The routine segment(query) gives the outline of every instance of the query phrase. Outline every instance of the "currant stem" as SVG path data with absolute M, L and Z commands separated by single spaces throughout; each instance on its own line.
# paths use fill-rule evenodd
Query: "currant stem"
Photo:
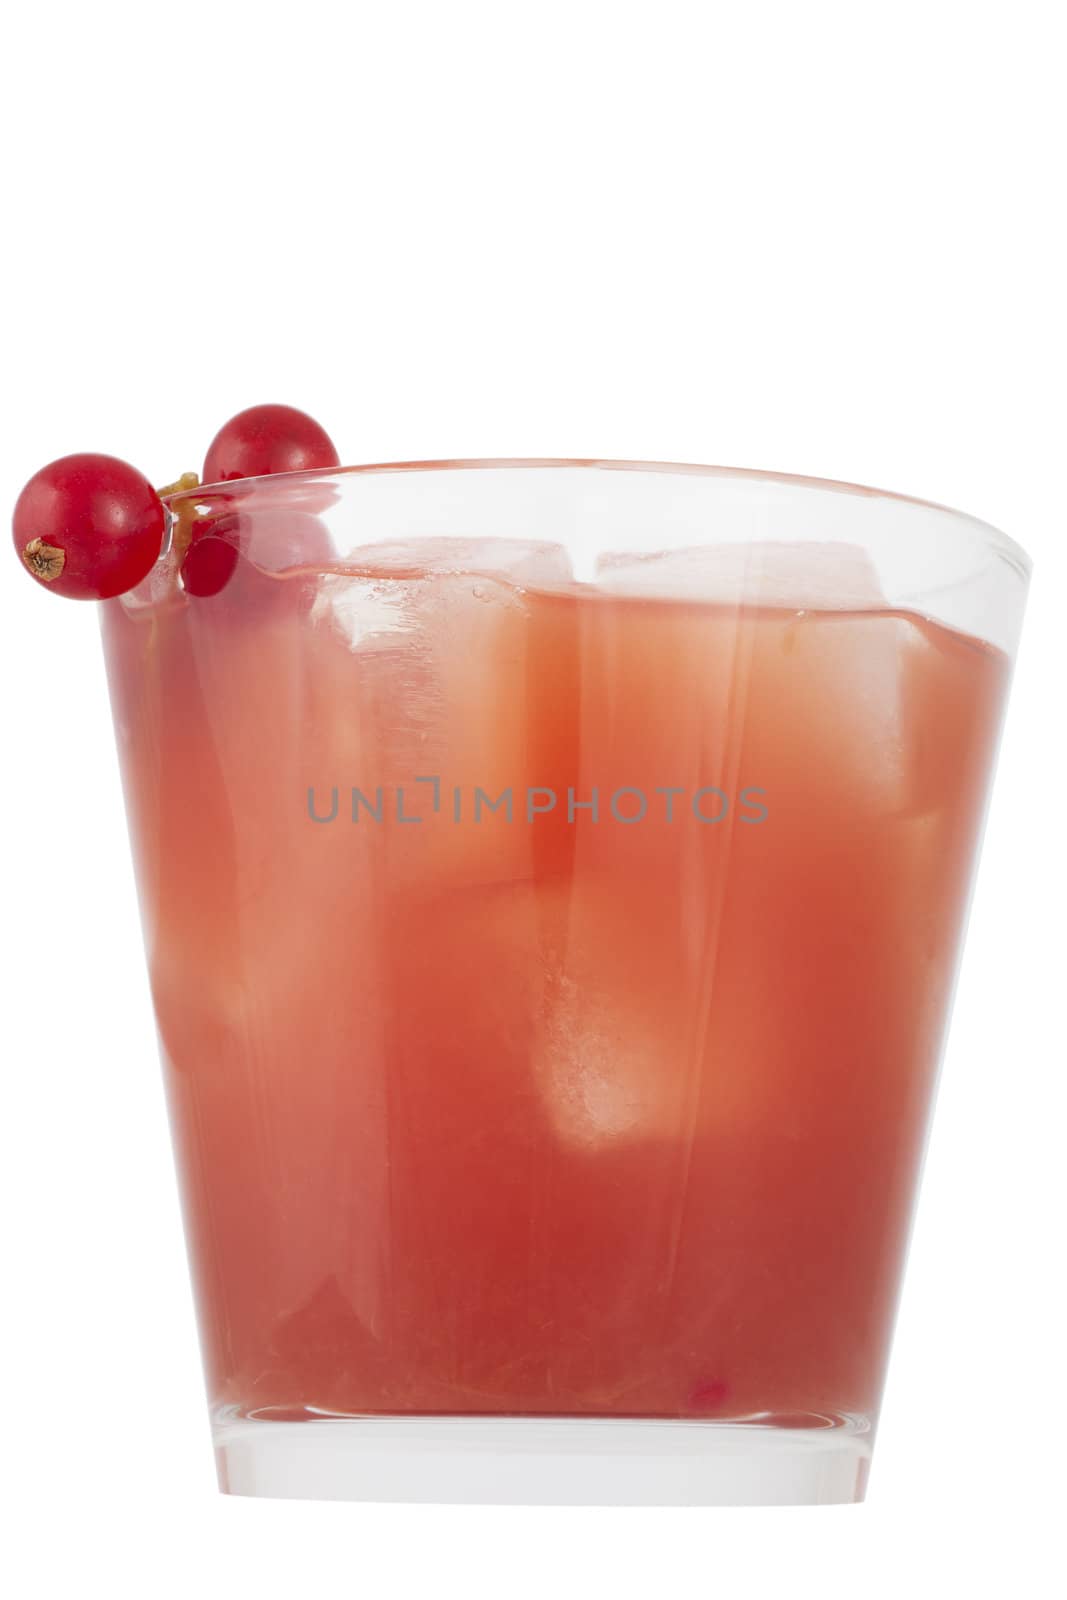
M 192 507 L 183 504 L 176 511 L 166 508 L 170 534 L 171 546 L 180 558 L 184 553 L 190 541 L 192 520 L 195 514 Z M 194 471 L 182 473 L 177 481 L 157 490 L 160 499 L 165 500 L 169 497 L 198 487 L 200 480 Z
M 197 473 L 189 471 L 182 474 L 177 481 L 158 489 L 157 493 L 161 499 L 182 492 L 198 487 L 200 481 Z

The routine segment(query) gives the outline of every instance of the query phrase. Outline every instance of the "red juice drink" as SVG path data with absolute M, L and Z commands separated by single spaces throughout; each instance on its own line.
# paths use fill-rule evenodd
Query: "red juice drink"
M 336 507 L 322 507 L 320 549 L 307 510 L 281 564 L 270 557 L 286 525 L 266 485 L 233 517 L 201 497 L 201 517 L 230 516 L 237 566 L 215 596 L 183 594 L 167 560 L 134 597 L 104 611 L 111 685 L 223 1484 L 249 1492 L 372 1493 L 381 1459 L 360 1478 L 251 1466 L 257 1441 L 384 1438 L 365 1419 L 608 1419 L 699 1424 L 683 1450 L 717 1453 L 713 1485 L 692 1498 L 856 1498 L 876 1418 L 912 1202 L 1010 664 L 1006 649 L 927 614 L 889 601 L 862 545 L 771 540 L 600 555 L 593 572 L 577 580 L 563 543 L 409 522 L 344 547 Z M 730 1466 L 767 1439 L 834 1458 L 833 1483 Z

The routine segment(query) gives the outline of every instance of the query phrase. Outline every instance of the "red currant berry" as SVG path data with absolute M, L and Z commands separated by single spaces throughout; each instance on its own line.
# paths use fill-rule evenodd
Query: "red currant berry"
M 218 597 L 224 589 L 234 608 L 250 615 L 302 592 L 299 585 L 278 583 L 275 576 L 299 568 L 315 570 L 336 560 L 331 539 L 320 519 L 305 512 L 263 507 L 252 514 L 225 512 L 195 524 L 179 570 L 185 592 L 198 598 Z
M 28 482 L 17 500 L 13 520 L 14 545 L 32 577 L 58 594 L 80 599 L 106 599 L 134 589 L 149 573 L 159 555 L 165 531 L 165 512 L 160 498 L 148 480 L 133 467 L 116 458 L 104 454 L 82 453 L 62 457 L 40 470 Z
M 236 544 L 214 534 L 204 534 L 190 544 L 181 566 L 181 580 L 186 592 L 197 597 L 209 597 L 217 595 L 231 579 L 239 558 Z
M 229 420 L 220 430 L 210 445 L 205 459 L 202 477 L 205 484 L 243 478 L 305 470 L 331 469 L 340 465 L 339 456 L 330 438 L 315 420 L 299 410 L 283 405 L 262 405 L 247 409 Z

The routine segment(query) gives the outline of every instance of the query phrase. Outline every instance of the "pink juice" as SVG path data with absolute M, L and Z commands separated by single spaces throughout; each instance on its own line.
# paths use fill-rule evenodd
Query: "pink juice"
M 326 1415 L 534 1415 L 807 1422 L 876 1416 L 909 1215 L 1009 664 L 996 648 L 883 602 L 819 609 L 664 595 L 572 581 L 563 551 L 504 543 L 466 556 L 376 548 L 271 574 L 245 557 L 217 597 L 194 599 L 163 569 L 137 599 L 106 604 L 106 645 L 211 1399 L 217 1413 L 284 1421 Z

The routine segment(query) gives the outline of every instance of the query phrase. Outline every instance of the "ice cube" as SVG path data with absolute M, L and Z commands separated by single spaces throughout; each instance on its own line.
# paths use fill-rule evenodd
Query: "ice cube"
M 840 543 L 760 543 L 728 543 L 645 554 L 607 553 L 598 561 L 597 582 L 610 592 L 664 599 L 693 599 L 723 604 L 808 610 L 867 611 L 886 607 L 875 565 L 864 548 Z
M 741 726 L 749 781 L 766 789 L 768 802 L 782 818 L 791 814 L 822 815 L 827 826 L 854 831 L 869 827 L 873 819 L 907 808 L 910 768 L 902 709 L 906 666 L 915 639 L 911 622 L 893 613 L 821 611 L 761 614 L 754 626 L 754 643 L 747 670 Z
M 657 879 L 588 873 L 566 885 L 539 887 L 537 934 L 545 976 L 537 1007 L 530 1061 L 544 1111 L 565 1149 L 594 1155 L 649 1142 L 675 1147 L 675 1177 L 685 1183 L 685 1152 L 699 1141 L 739 1138 L 732 1160 L 742 1160 L 753 1136 L 789 1131 L 791 1120 L 808 1114 L 812 1093 L 795 1079 L 808 1058 L 796 1045 L 807 969 L 794 933 L 800 910 L 784 919 L 780 863 L 746 834 L 736 840 L 731 860 L 709 869 L 683 893 Z
M 663 1053 L 670 1045 L 655 1016 L 643 1013 L 632 989 L 614 982 L 610 957 L 600 978 L 585 974 L 580 980 L 557 971 L 549 991 L 546 1014 L 534 1056 L 535 1070 L 548 1113 L 559 1136 L 569 1144 L 594 1148 L 637 1138 L 669 1135 L 680 1123 L 681 1096 L 679 1083 Z
M 553 588 L 569 585 L 572 575 L 569 557 L 561 545 L 545 542 L 504 539 L 471 539 L 456 537 L 438 537 L 382 541 L 357 547 L 348 554 L 344 565 L 360 572 L 412 576 L 454 574 L 481 574 L 499 576 L 517 585 Z
M 566 1145 L 596 1150 L 635 1140 L 684 1134 L 699 1091 L 699 1071 L 689 1027 L 694 972 L 681 943 L 681 926 L 671 896 L 589 875 L 570 884 L 543 887 L 539 892 L 545 982 L 531 1055 L 534 1077 L 555 1132 Z
M 601 817 L 575 816 L 576 859 L 584 866 L 623 859 L 667 871 L 675 883 L 716 851 L 744 813 L 742 796 L 755 790 L 780 818 L 799 806 L 849 817 L 903 805 L 906 766 L 901 749 L 901 687 L 909 623 L 885 610 L 868 557 L 858 548 L 829 545 L 798 547 L 767 545 L 725 546 L 646 557 L 605 557 L 599 589 L 580 602 L 580 772 L 574 791 L 580 801 L 599 794 Z M 610 796 L 626 787 L 639 792 L 631 804 L 648 803 L 647 820 L 621 828 L 609 813 Z M 727 811 L 720 827 L 693 824 L 694 795 L 715 789 Z
M 701 789 L 720 787 L 735 809 L 741 789 L 762 779 L 745 765 L 742 741 L 747 705 L 748 665 L 759 623 L 743 615 L 700 604 L 673 604 L 626 595 L 595 594 L 579 602 L 579 694 L 573 824 L 576 858 L 584 867 L 599 863 L 606 869 L 624 860 L 666 870 L 690 846 L 694 830 L 710 839 L 718 830 L 696 824 L 691 808 Z M 618 817 L 635 815 L 644 808 L 643 820 L 627 824 Z
M 512 572 L 462 571 L 463 559 L 453 554 L 438 571 L 406 566 L 411 549 L 391 546 L 397 565 L 364 563 L 365 571 L 323 575 L 311 614 L 325 647 L 333 653 L 326 675 L 330 690 L 314 692 L 321 718 L 336 728 L 334 769 L 319 778 L 381 798 L 385 858 L 390 872 L 477 884 L 528 877 L 545 841 L 566 823 L 562 813 L 542 824 L 535 839 L 524 823 L 527 790 L 544 786 L 564 791 L 573 771 L 566 748 L 574 725 L 575 616 L 572 598 L 519 585 L 516 574 L 552 569 L 551 547 L 513 545 Z M 488 550 L 499 563 L 504 540 L 462 547 L 467 553 Z
M 535 1017 L 530 1063 L 546 1117 L 565 1148 L 595 1154 L 649 1141 L 674 1143 L 680 1154 L 696 1140 L 727 1141 L 732 1165 L 764 1159 L 769 1142 L 803 1143 L 854 1123 L 857 1135 L 885 1114 L 911 1125 L 934 1065 L 952 969 L 963 868 L 941 817 L 877 818 L 866 829 L 839 831 L 815 814 L 783 820 L 777 833 L 739 830 L 717 862 L 708 860 L 683 893 L 657 878 L 586 873 L 565 885 L 539 887 L 537 937 L 545 978 Z
M 973 810 L 979 804 L 995 749 L 1008 677 L 1008 663 L 997 649 L 925 619 L 915 618 L 909 622 L 911 636 L 903 671 L 901 718 L 910 771 L 906 808 L 917 813 L 943 806 Z M 970 833 L 974 823 L 961 817 L 958 826 L 961 836 Z

